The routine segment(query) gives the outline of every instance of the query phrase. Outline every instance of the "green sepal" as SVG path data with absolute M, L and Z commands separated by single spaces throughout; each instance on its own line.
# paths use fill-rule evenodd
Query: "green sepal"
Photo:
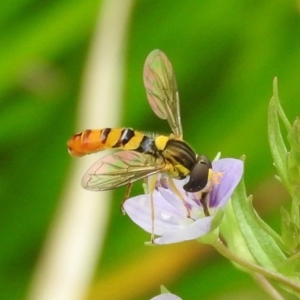
M 165 294 L 170 293 L 170 290 L 169 292 L 165 286 L 161 285 L 160 288 L 161 294 Z
M 219 208 L 213 217 L 211 224 L 210 231 L 206 234 L 198 238 L 197 241 L 204 244 L 214 244 L 217 239 L 218 241 L 219 235 L 219 226 L 223 218 L 224 214 L 224 213 L 223 209 Z
M 249 251 L 257 263 L 262 266 L 274 270 L 284 261 L 285 261 L 286 257 L 271 235 L 265 231 L 261 224 L 262 220 L 258 220 L 255 212 L 253 208 L 251 198 L 247 198 L 243 178 L 231 197 L 233 210 L 242 234 Z
M 214 214 L 211 224 L 210 230 L 213 231 L 217 228 L 219 227 L 220 223 L 221 223 L 224 216 L 224 210 L 222 208 L 218 208 L 217 212 Z
M 209 232 L 206 234 L 198 238 L 197 239 L 198 242 L 204 244 L 213 244 L 218 240 L 219 236 L 219 228 L 218 228 L 214 230 Z

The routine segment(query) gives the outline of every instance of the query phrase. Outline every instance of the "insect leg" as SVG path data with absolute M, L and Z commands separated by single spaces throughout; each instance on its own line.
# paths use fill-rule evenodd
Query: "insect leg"
M 209 168 L 208 182 L 205 188 L 199 191 L 194 193 L 194 194 L 198 200 L 199 200 L 202 205 L 205 216 L 210 216 L 209 211 L 207 204 L 207 197 L 209 193 L 212 189 L 214 184 L 220 184 L 220 178 L 223 177 L 223 173 L 221 172 L 213 172 L 213 170 Z
M 190 218 L 190 210 L 187 204 L 182 195 L 178 190 L 175 185 L 173 180 L 171 179 L 173 178 L 169 178 L 169 185 L 172 192 L 173 192 L 180 198 L 184 205 L 187 211 L 187 217 Z
M 152 176 L 151 176 L 148 181 L 148 188 L 149 192 L 151 199 L 150 197 L 151 203 L 151 220 L 152 224 L 151 235 L 151 243 L 154 244 L 154 228 L 155 212 L 154 201 L 153 197 L 153 193 L 155 189 L 157 179 L 158 175 L 157 174 Z
M 205 216 L 210 216 L 207 204 L 207 197 L 208 193 L 202 193 L 200 200 L 200 202 L 202 205 Z
M 126 213 L 123 207 L 124 204 L 127 199 L 129 198 L 130 194 L 133 184 L 132 182 L 128 184 L 126 190 L 124 198 L 122 202 L 121 201 L 120 209 L 123 214 L 126 215 Z
M 197 191 L 199 192 L 194 193 L 194 195 L 200 202 L 202 206 L 204 214 L 206 215 L 204 216 L 210 216 L 207 204 L 207 197 L 209 193 L 210 192 Z

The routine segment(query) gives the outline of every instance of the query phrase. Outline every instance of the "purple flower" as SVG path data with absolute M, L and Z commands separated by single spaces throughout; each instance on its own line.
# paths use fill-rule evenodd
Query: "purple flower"
M 153 241 L 157 244 L 166 244 L 180 242 L 182 241 L 196 239 L 214 230 L 220 224 L 223 214 L 224 209 L 232 194 L 241 179 L 243 172 L 243 161 L 236 159 L 226 158 L 228 159 L 221 159 L 212 163 L 212 167 L 213 171 L 210 177 L 211 188 L 205 200 L 207 204 L 209 212 L 209 216 L 205 216 L 202 205 L 198 199 L 201 198 L 196 194 L 186 193 L 182 188 L 186 181 L 184 180 L 173 180 L 184 201 L 169 187 L 168 182 L 165 177 L 160 176 L 156 184 L 156 187 L 152 195 L 154 206 L 154 223 L 152 219 L 151 202 L 151 197 L 150 193 L 141 195 L 128 199 L 124 204 L 124 208 L 126 212 L 133 221 L 147 232 L 160 236 Z

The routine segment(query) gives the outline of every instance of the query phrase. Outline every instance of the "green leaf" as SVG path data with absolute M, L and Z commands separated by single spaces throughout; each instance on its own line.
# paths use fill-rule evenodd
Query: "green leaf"
M 282 206 L 281 211 L 281 224 L 282 240 L 287 247 L 292 250 L 296 249 L 299 243 L 299 231 L 295 223 L 293 223 L 289 214 Z
M 287 158 L 287 164 L 289 179 L 289 183 L 293 192 L 292 196 L 294 200 L 298 203 L 300 203 L 300 191 L 299 187 L 300 177 L 300 119 L 297 117 L 292 126 L 288 132 L 288 136 L 287 137 L 291 147 L 291 150 Z
M 295 159 L 297 162 L 299 166 L 300 162 L 300 121 L 299 117 L 296 117 L 295 122 L 294 120 L 293 124 L 288 132 L 288 140 L 291 146 L 291 150 L 294 151 Z
M 280 248 L 280 249 L 286 253 L 289 253 L 289 250 L 285 245 L 282 240 L 281 236 L 268 225 L 257 213 L 253 208 L 253 210 L 254 214 L 258 223 L 263 230 L 268 234 L 270 235 Z M 252 201 L 252 198 L 251 199 Z
M 258 264 L 262 266 L 270 269 L 277 270 L 278 267 L 286 258 L 284 254 L 279 247 L 270 234 L 265 231 L 262 227 L 260 221 L 257 220 L 256 214 L 253 208 L 251 198 L 247 198 L 244 184 L 243 180 L 242 180 L 235 191 L 232 197 L 232 207 L 242 234 L 244 238 L 248 248 L 253 257 Z
M 269 141 L 271 152 L 274 162 L 274 164 L 283 183 L 285 187 L 289 186 L 288 182 L 287 163 L 287 150 L 281 133 L 277 108 L 278 110 L 279 102 L 277 84 L 277 80 L 275 77 L 273 84 L 273 95 L 271 99 L 269 104 L 268 117 L 268 133 Z
M 287 131 L 290 131 L 291 129 L 291 125 L 282 108 L 280 104 L 278 92 L 278 86 L 277 77 L 275 77 L 273 81 L 273 93 L 274 103 L 276 107 L 277 111 L 278 114 L 285 127 Z
M 234 253 L 238 253 L 242 257 L 248 261 L 255 262 L 255 260 L 249 250 L 244 238 L 233 210 L 231 201 L 226 205 L 224 217 L 220 226 L 220 232 L 222 236 L 226 241 L 227 247 Z M 236 264 L 236 267 L 241 268 L 240 266 Z
M 299 208 L 298 204 L 294 201 L 292 202 L 291 213 L 291 219 L 294 224 L 296 224 L 297 228 L 299 228 L 300 227 L 300 223 Z
M 284 261 L 280 266 L 279 264 L 278 270 L 280 273 L 287 274 L 299 274 L 300 270 L 300 254 L 295 254 L 294 256 L 290 257 Z M 298 280 L 298 278 L 299 277 L 295 276 L 294 280 Z
M 273 95 L 269 103 L 268 120 L 268 133 L 271 152 L 274 162 L 274 164 L 277 170 L 282 183 L 292 197 L 294 202 L 295 201 L 300 205 L 300 191 L 298 184 L 300 177 L 300 122 L 298 118 L 295 121 L 292 127 L 289 122 L 280 104 L 278 94 L 277 80 L 275 77 L 273 84 Z M 288 140 L 291 146 L 291 151 L 288 152 L 280 129 L 279 116 L 288 133 Z

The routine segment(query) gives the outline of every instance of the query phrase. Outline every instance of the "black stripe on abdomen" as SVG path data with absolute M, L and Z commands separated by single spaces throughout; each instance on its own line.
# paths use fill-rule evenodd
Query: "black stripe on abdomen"
M 111 132 L 111 128 L 106 128 L 102 130 L 101 137 L 101 143 L 104 144 L 105 144 L 106 141 L 110 132 Z
M 120 138 L 119 139 L 113 147 L 115 148 L 125 146 L 134 136 L 135 135 L 134 130 L 133 130 L 129 128 L 124 128 L 121 132 Z

